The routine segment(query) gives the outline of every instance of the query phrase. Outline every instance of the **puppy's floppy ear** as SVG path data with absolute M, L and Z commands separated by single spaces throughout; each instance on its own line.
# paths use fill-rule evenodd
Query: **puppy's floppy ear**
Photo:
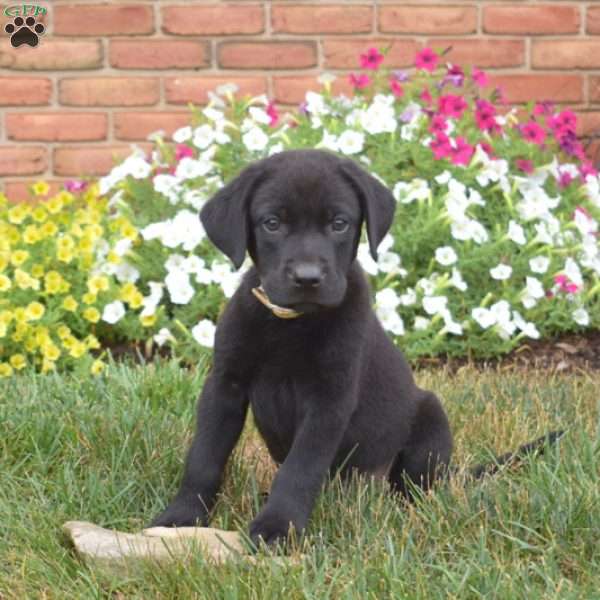
M 390 190 L 352 160 L 346 159 L 341 165 L 342 174 L 351 184 L 355 189 L 359 197 L 362 211 L 366 224 L 370 252 L 373 258 L 377 261 L 377 248 L 391 226 L 395 209 L 395 200 Z
M 248 242 L 248 211 L 250 198 L 263 173 L 259 162 L 244 169 L 241 173 L 222 188 L 202 207 L 200 214 L 200 219 L 209 238 L 215 246 L 231 259 L 236 269 L 240 267 L 244 260 Z

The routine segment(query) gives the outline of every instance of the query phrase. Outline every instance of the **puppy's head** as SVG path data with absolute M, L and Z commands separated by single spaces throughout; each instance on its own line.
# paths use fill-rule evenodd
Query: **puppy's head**
M 389 190 L 351 160 L 340 158 L 328 152 L 313 150 L 298 150 L 280 153 L 249 166 L 217 193 L 203 208 L 200 216 L 208 237 L 239 268 L 248 250 L 260 277 L 262 285 L 270 300 L 277 305 L 307 312 L 340 305 L 346 293 L 348 271 L 355 258 L 363 221 L 366 225 L 371 254 L 376 258 L 376 249 L 392 223 L 395 202 Z

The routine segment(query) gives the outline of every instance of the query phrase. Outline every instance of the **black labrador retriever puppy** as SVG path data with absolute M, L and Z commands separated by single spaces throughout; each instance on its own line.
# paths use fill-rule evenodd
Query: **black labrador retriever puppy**
M 370 288 L 355 257 L 364 221 L 372 257 L 392 223 L 396 201 L 386 187 L 352 161 L 324 151 L 300 150 L 283 152 L 253 164 L 222 189 L 201 210 L 201 220 L 210 240 L 239 267 L 248 251 L 254 263 L 219 320 L 214 347 L 214 366 L 207 378 L 198 406 L 196 433 L 185 464 L 185 471 L 179 492 L 166 510 L 153 521 L 154 526 L 185 526 L 207 523 L 228 458 L 240 435 L 250 405 L 260 433 L 279 468 L 267 502 L 250 526 L 251 541 L 271 544 L 286 537 L 291 526 L 300 532 L 305 528 L 318 493 L 328 473 L 346 475 L 353 471 L 386 477 L 394 489 L 408 496 L 413 485 L 426 489 L 446 471 L 453 445 L 447 417 L 437 396 L 416 386 L 408 363 L 383 330 L 371 306 Z

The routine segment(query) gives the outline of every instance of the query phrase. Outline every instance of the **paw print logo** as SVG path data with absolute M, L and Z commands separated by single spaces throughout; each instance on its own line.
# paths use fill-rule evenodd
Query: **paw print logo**
M 39 36 L 44 34 L 45 30 L 45 26 L 41 23 L 37 23 L 35 18 L 30 16 L 25 19 L 17 15 L 11 23 L 7 23 L 4 28 L 6 33 L 11 35 L 10 41 L 12 46 L 16 48 L 24 44 L 34 47 L 38 45 L 39 41 Z

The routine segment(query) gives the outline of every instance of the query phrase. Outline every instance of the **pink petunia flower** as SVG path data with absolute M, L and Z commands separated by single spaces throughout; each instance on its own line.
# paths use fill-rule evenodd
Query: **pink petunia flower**
M 448 117 L 460 118 L 468 106 L 463 96 L 447 94 L 449 95 L 441 96 L 438 100 L 438 106 L 439 112 Z
M 439 61 L 439 56 L 430 48 L 426 48 L 416 54 L 415 62 L 415 66 L 420 69 L 426 70 L 430 72 L 434 71 Z
M 580 287 L 569 279 L 565 274 L 559 274 L 554 276 L 554 281 L 556 285 L 558 285 L 560 291 L 567 293 L 573 294 L 577 293 L 580 289 Z
M 184 144 L 177 144 L 175 152 L 175 158 L 177 162 L 184 158 L 189 157 L 194 157 L 194 152 L 192 148 Z
M 546 133 L 544 129 L 537 123 L 531 120 L 530 122 L 520 127 L 521 134 L 526 141 L 540 145 L 544 143 L 546 137 Z
M 551 115 L 554 110 L 554 104 L 548 101 L 544 101 L 536 103 L 533 110 L 533 114 L 537 116 L 547 115 Z
M 462 87 L 464 80 L 464 73 L 461 67 L 457 65 L 447 64 L 447 72 L 445 76 L 443 81 L 444 83 L 449 82 L 456 87 Z
M 571 174 L 565 171 L 559 171 L 559 173 L 558 184 L 560 188 L 564 188 L 568 187 L 573 180 L 573 178 Z
M 474 67 L 472 71 L 472 78 L 474 82 L 477 86 L 481 88 L 486 87 L 489 83 L 489 77 L 485 72 Z
M 430 92 L 428 88 L 427 87 L 422 90 L 422 91 L 419 97 L 424 103 L 429 105 L 432 101 L 432 97 Z
M 440 133 L 438 132 L 430 143 L 430 148 L 432 151 L 436 160 L 439 160 L 450 156 L 452 149 L 448 136 L 444 133 Z
M 478 128 L 483 131 L 487 131 L 492 133 L 501 131 L 501 128 L 498 124 L 495 118 L 496 114 L 496 109 L 492 104 L 484 100 L 477 100 L 476 105 L 475 119 Z
M 74 180 L 69 180 L 64 183 L 64 187 L 68 192 L 73 193 L 79 193 L 83 191 L 88 187 L 88 183 L 84 181 Z
M 478 143 L 481 148 L 487 155 L 490 159 L 495 159 L 494 150 L 492 146 L 487 142 L 483 141 L 482 141 Z
M 565 110 L 555 115 L 551 115 L 547 120 L 547 124 L 551 129 L 562 133 L 567 132 L 575 132 L 577 125 L 577 116 L 571 111 Z
M 534 169 L 534 164 L 531 160 L 519 158 L 515 160 L 515 166 L 520 170 L 527 174 L 533 173 Z
M 377 70 L 383 61 L 385 56 L 379 52 L 376 48 L 372 47 L 364 54 L 360 54 L 360 60 L 361 68 L 372 70 Z
M 579 170 L 584 183 L 588 176 L 598 176 L 598 171 L 593 165 L 590 161 L 586 160 L 580 165 Z
M 272 127 L 276 126 L 279 120 L 280 115 L 273 101 L 270 101 L 266 107 L 266 112 L 270 119 L 269 126 Z
M 398 80 L 394 77 L 390 77 L 390 88 L 393 94 L 396 98 L 401 98 L 404 94 L 404 90 L 402 86 Z
M 448 123 L 444 116 L 438 114 L 433 116 L 430 124 L 429 131 L 434 134 L 439 133 L 445 133 L 448 128 Z
M 357 74 L 351 73 L 348 78 L 351 85 L 356 89 L 363 89 L 367 87 L 372 82 L 369 76 L 365 74 Z
M 467 166 L 470 162 L 475 150 L 473 146 L 468 143 L 464 137 L 458 137 L 455 141 L 455 145 L 451 147 L 451 153 L 450 153 L 452 164 L 459 165 Z

